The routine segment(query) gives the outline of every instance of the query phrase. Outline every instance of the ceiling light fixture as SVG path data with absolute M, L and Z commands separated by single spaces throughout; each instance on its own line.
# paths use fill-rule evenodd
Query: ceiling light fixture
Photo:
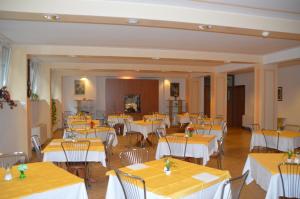
M 47 14 L 43 16 L 45 17 L 44 18 L 49 21 L 58 21 L 60 18 L 61 17 L 57 15 Z
M 271 33 L 267 31 L 263 31 L 262 34 L 263 37 L 268 37 L 270 34 Z
M 210 25 L 200 25 L 197 27 L 201 30 L 205 30 L 210 29 L 214 26 Z
M 138 19 L 133 18 L 129 18 L 128 20 L 128 24 L 132 24 L 133 25 L 138 23 Z
M 161 58 L 159 57 L 152 57 L 151 59 L 155 60 L 159 60 Z

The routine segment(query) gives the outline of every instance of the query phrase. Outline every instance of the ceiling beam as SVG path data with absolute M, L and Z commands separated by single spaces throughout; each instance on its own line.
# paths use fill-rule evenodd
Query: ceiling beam
M 298 59 L 300 58 L 300 47 L 295 47 L 297 48 L 293 48 L 285 50 L 272 53 L 268 54 L 263 56 L 263 64 L 270 64 L 282 62 L 289 61 L 293 60 Z
M 158 4 L 150 4 L 115 1 L 109 1 L 101 0 L 93 1 L 79 0 L 75 1 L 61 0 L 43 0 L 43 3 L 39 0 L 28 0 L 24 1 L 16 0 L 1 0 L 0 15 L 0 19 L 9 19 L 15 17 L 24 20 L 36 19 L 43 20 L 43 15 L 48 13 L 62 15 L 61 21 L 70 22 L 95 23 L 127 24 L 128 18 L 135 18 L 140 20 L 138 25 L 159 27 L 189 29 L 193 29 L 198 30 L 198 24 L 208 24 L 216 27 L 208 31 L 221 32 L 233 34 L 243 34 L 257 36 L 261 36 L 261 31 L 272 31 L 270 37 L 292 39 L 300 40 L 300 21 L 286 18 L 270 17 L 232 12 L 183 7 Z
M 253 67 L 253 64 L 226 64 L 221 66 L 215 67 L 215 72 L 228 72 L 226 73 L 231 72 L 242 70 L 248 69 Z
M 174 50 L 147 49 L 143 48 L 127 48 L 105 47 L 76 46 L 69 46 L 47 45 L 12 45 L 18 48 L 23 48 L 27 54 L 32 55 L 58 55 L 81 56 L 99 56 L 122 57 L 149 58 L 155 58 L 178 59 L 182 59 L 214 61 L 226 61 L 242 63 L 261 63 L 262 59 L 262 56 L 249 54 L 229 53 L 198 51 Z

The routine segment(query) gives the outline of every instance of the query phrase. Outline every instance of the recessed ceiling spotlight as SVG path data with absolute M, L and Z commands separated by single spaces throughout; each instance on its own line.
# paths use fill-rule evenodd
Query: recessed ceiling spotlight
M 229 60 L 225 60 L 224 63 L 227 64 L 231 63 L 231 61 Z
M 129 18 L 128 20 L 128 24 L 137 24 L 138 23 L 138 19 L 133 18 Z
M 73 57 L 71 58 L 78 57 L 75 55 L 69 55 L 69 57 Z
M 197 27 L 201 30 L 205 30 L 210 29 L 214 26 L 210 25 L 200 25 Z
M 44 15 L 44 18 L 49 21 L 56 21 L 60 19 L 60 16 L 58 15 L 54 15 L 46 14 L 48 15 Z
M 262 34 L 263 37 L 268 37 L 270 34 L 271 33 L 267 31 L 263 31 Z

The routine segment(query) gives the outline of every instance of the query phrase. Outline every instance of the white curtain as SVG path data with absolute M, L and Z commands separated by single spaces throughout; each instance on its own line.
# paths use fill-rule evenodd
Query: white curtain
M 38 62 L 34 60 L 30 60 L 30 81 L 32 92 L 33 94 L 37 94 L 38 93 L 38 89 L 39 73 L 39 64 Z
M 0 53 L 0 61 L 1 65 L 0 70 L 0 88 L 4 87 L 2 86 L 7 86 L 8 78 L 9 68 L 11 52 L 11 48 L 7 46 L 3 45 L 0 44 L 1 49 Z

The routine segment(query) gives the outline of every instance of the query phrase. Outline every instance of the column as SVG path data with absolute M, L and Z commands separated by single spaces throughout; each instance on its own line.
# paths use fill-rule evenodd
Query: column
M 256 65 L 254 68 L 254 97 L 254 123 L 260 124 L 261 128 L 268 129 L 277 129 L 277 65 Z
M 211 118 L 213 118 L 217 116 L 218 115 L 222 115 L 226 121 L 227 115 L 227 73 L 218 73 L 216 72 L 211 74 Z
M 187 92 L 186 93 L 187 107 L 187 111 L 191 113 L 199 113 L 200 111 L 200 106 L 201 102 L 200 95 L 200 79 L 198 78 L 188 77 L 186 80 L 186 88 Z

